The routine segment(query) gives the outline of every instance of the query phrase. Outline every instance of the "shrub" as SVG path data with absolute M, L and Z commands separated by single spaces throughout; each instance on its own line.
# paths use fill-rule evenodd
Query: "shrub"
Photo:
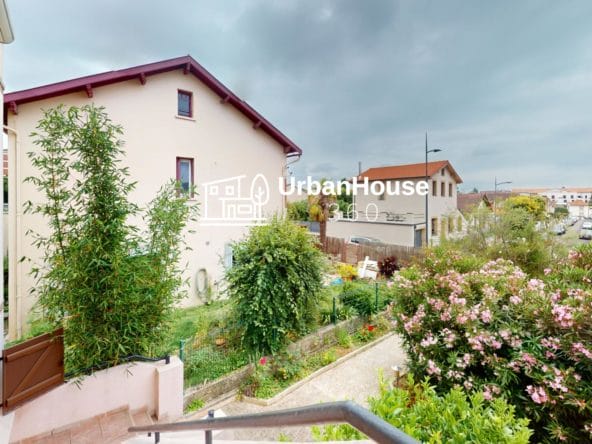
M 120 138 L 123 129 L 112 123 L 103 109 L 90 106 L 48 109 L 32 137 L 39 150 L 27 154 L 39 174 L 25 179 L 42 193 L 43 202 L 28 202 L 25 210 L 46 217 L 50 234 L 34 234 L 33 245 L 42 251 L 42 263 L 32 267 L 42 313 L 53 327 L 64 325 L 66 367 L 69 371 L 76 374 L 89 367 L 105 364 L 117 364 L 121 358 L 134 354 L 150 354 L 163 343 L 173 305 L 183 294 L 179 291 L 183 283 L 179 259 L 184 246 L 183 237 L 184 228 L 194 213 L 195 207 L 188 204 L 188 195 L 178 192 L 178 186 L 172 181 L 161 189 L 144 214 L 127 199 L 135 185 L 129 182 L 127 169 L 119 167 L 119 163 L 124 155 Z M 145 220 L 146 232 L 129 224 L 129 220 L 141 217 Z
M 378 266 L 379 268 L 380 274 L 387 278 L 390 278 L 394 272 L 400 269 L 398 265 L 398 259 L 394 256 L 389 256 L 378 262 Z
M 240 242 L 234 244 L 234 266 L 227 271 L 228 290 L 234 306 L 234 316 L 243 333 L 242 344 L 248 351 L 266 354 L 280 350 L 284 347 L 288 335 L 303 335 L 315 320 L 319 292 L 322 284 L 322 272 L 324 265 L 324 257 L 305 230 L 296 226 L 290 221 L 274 217 L 267 225 L 253 227 L 247 237 Z
M 372 284 L 365 282 L 355 282 L 349 283 L 345 282 L 343 286 L 343 291 L 340 297 L 342 303 L 346 306 L 352 307 L 360 315 L 368 317 L 372 314 L 385 308 L 389 301 L 389 294 L 386 292 L 379 289 L 378 294 L 378 303 L 377 305 L 376 292 L 376 287 Z
M 590 439 L 592 406 L 588 405 L 592 392 L 592 290 L 588 277 L 582 278 L 577 286 L 560 282 L 562 274 L 581 275 L 580 266 L 588 264 L 590 251 L 586 248 L 571 254 L 567 260 L 558 266 L 558 271 L 548 270 L 545 280 L 531 279 L 511 262 L 501 259 L 470 269 L 457 269 L 459 254 L 441 250 L 427 254 L 425 266 L 415 266 L 397 273 L 394 278 L 398 295 L 393 308 L 393 315 L 408 352 L 410 370 L 417 378 L 427 374 L 441 393 L 459 385 L 467 390 L 482 390 L 486 401 L 503 394 L 516 407 L 519 414 L 531 418 L 537 440 L 583 442 Z
M 354 265 L 342 263 L 339 263 L 337 267 L 337 271 L 341 278 L 345 281 L 349 281 L 354 279 L 357 278 L 358 274 L 357 273 L 357 269 Z
M 409 377 L 407 389 L 398 388 L 390 389 L 385 382 L 381 379 L 379 397 L 369 399 L 370 410 L 375 414 L 407 434 L 423 442 L 438 443 L 446 442 L 494 443 L 527 443 L 532 432 L 527 428 L 528 420 L 515 418 L 514 407 L 510 405 L 502 398 L 498 398 L 491 402 L 486 402 L 482 393 L 476 392 L 467 397 L 460 388 L 454 388 L 440 396 L 427 382 L 416 384 Z M 313 435 L 317 440 L 332 441 L 363 439 L 364 435 L 349 425 L 331 425 L 323 428 L 313 427 Z

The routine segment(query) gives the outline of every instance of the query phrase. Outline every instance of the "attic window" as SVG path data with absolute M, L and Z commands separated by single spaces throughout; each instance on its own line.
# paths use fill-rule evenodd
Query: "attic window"
M 445 170 L 446 169 L 442 168 L 441 173 L 442 176 L 446 175 L 445 174 Z
M 193 117 L 192 106 L 193 105 L 192 94 L 191 92 L 182 90 L 178 90 L 178 110 L 177 115 L 184 117 L 189 117 L 189 118 Z

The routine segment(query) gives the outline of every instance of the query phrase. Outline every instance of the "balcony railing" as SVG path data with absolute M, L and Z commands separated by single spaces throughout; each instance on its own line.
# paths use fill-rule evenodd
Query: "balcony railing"
M 205 431 L 205 444 L 213 443 L 212 430 L 277 427 L 282 426 L 301 426 L 323 424 L 348 423 L 375 441 L 381 444 L 417 444 L 418 441 L 399 430 L 387 422 L 365 409 L 350 401 L 342 401 L 315 405 L 298 408 L 246 415 L 217 418 L 213 417 L 213 411 L 209 412 L 207 419 L 173 423 L 144 426 L 130 427 L 129 432 L 154 433 L 155 444 L 160 442 L 160 434 L 164 432 L 197 431 Z

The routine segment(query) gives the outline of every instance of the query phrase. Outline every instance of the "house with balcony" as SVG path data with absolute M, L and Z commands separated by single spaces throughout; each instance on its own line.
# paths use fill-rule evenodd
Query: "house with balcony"
M 252 224 L 285 209 L 285 198 L 276 187 L 265 188 L 265 183 L 276 184 L 286 173 L 287 159 L 301 156 L 302 151 L 295 143 L 247 103 L 241 99 L 190 56 L 177 58 L 94 75 L 9 93 L 4 96 L 4 123 L 14 131 L 8 132 L 9 213 L 8 221 L 9 257 L 9 338 L 21 337 L 27 327 L 27 319 L 35 301 L 29 290 L 36 284 L 30 273 L 32 265 L 39 261 L 41 255 L 33 245 L 29 232 L 47 232 L 47 225 L 40 215 L 23 214 L 23 203 L 39 201 L 41 196 L 32 184 L 22 182 L 27 177 L 37 174 L 26 153 L 38 149 L 30 135 L 43 115 L 43 110 L 63 104 L 67 106 L 81 106 L 92 103 L 104 107 L 112 120 L 122 126 L 125 155 L 121 165 L 128 167 L 132 181 L 138 182 L 129 200 L 144 206 L 154 197 L 161 186 L 172 178 L 179 180 L 184 189 L 198 188 L 194 198 L 201 208 L 203 219 L 188 227 L 195 233 L 189 233 L 186 240 L 192 251 L 186 252 L 181 262 L 188 264 L 186 275 L 189 285 L 184 305 L 197 305 L 222 285 L 225 265 L 231 264 L 229 247 L 232 242 L 241 238 Z M 249 184 L 256 185 L 254 202 Z M 238 177 L 245 185 L 245 193 L 241 191 Z M 18 261 L 25 256 L 31 261 Z
M 354 194 L 354 207 L 353 216 L 349 218 L 339 217 L 335 218 L 328 223 L 327 232 L 328 236 L 348 239 L 352 237 L 371 237 L 384 243 L 412 247 L 420 247 L 425 245 L 427 228 L 429 244 L 437 244 L 442 237 L 457 236 L 461 235 L 466 227 L 464 218 L 457 208 L 457 187 L 463 181 L 448 160 L 431 162 L 371 168 L 364 171 L 356 178 L 358 182 L 367 181 L 371 190 L 380 190 L 384 187 L 384 193 L 378 195 L 372 192 Z M 428 220 L 426 228 L 426 194 L 417 192 L 427 180 L 427 198 Z M 413 193 L 407 193 L 406 190 L 414 189 Z M 381 186 L 371 184 L 381 182 Z

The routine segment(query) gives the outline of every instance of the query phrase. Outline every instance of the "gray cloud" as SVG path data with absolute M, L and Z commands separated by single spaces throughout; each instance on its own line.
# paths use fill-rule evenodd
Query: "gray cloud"
M 17 40 L 6 48 L 5 77 L 8 91 L 186 54 L 190 54 L 278 126 L 304 149 L 303 159 L 291 167 L 297 175 L 312 174 L 337 178 L 356 174 L 359 159 L 366 167 L 423 160 L 424 133 L 429 130 L 430 144 L 446 149 L 437 157 L 449 159 L 464 179 L 467 187 L 488 188 L 495 175 L 518 185 L 590 185 L 592 74 L 592 3 L 585 0 L 562 3 L 538 0 L 517 2 L 415 1 L 297 0 L 189 1 L 104 0 L 100 2 L 8 0 Z

